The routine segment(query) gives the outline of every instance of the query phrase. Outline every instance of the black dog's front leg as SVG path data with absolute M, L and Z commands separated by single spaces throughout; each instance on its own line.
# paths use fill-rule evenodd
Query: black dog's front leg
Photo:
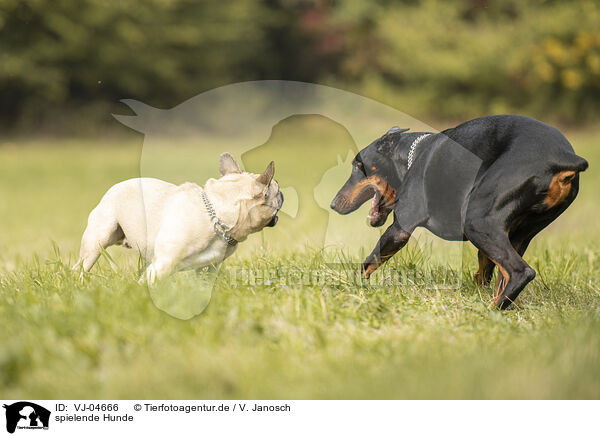
M 379 240 L 374 250 L 363 263 L 361 267 L 361 272 L 364 278 L 368 278 L 379 266 L 391 257 L 407 243 L 411 235 L 410 233 L 403 230 L 395 223 L 388 227 Z

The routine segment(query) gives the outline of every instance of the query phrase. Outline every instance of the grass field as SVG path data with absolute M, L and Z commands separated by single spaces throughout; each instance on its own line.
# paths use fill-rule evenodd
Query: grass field
M 578 153 L 590 160 L 590 168 L 582 177 L 580 195 L 572 207 L 533 242 L 525 258 L 538 272 L 537 279 L 524 290 L 514 309 L 502 313 L 490 307 L 492 288 L 477 288 L 470 277 L 476 268 L 475 250 L 466 244 L 444 243 L 431 239 L 423 232 L 379 274 L 396 269 L 413 272 L 420 279 L 397 286 L 354 284 L 341 280 L 325 285 L 281 285 L 269 282 L 231 287 L 230 273 L 238 267 L 257 272 L 280 268 L 299 272 L 327 270 L 336 254 L 305 244 L 301 250 L 277 242 L 290 232 L 296 237 L 307 228 L 293 228 L 293 220 L 282 217 L 276 233 L 255 236 L 225 263 L 206 312 L 190 320 L 179 320 L 156 308 L 147 288 L 137 284 L 138 258 L 121 248 L 108 249 L 118 267 L 103 259 L 82 283 L 68 270 L 74 261 L 87 215 L 108 187 L 121 180 L 138 175 L 142 140 L 113 141 L 91 140 L 17 140 L 0 143 L 0 325 L 0 398 L 444 398 L 517 399 L 540 398 L 600 398 L 600 228 L 598 196 L 600 185 L 600 129 L 568 133 Z M 360 223 L 349 241 L 361 241 L 362 234 L 374 241 L 379 232 Z M 439 282 L 440 267 L 443 274 L 462 284 L 451 289 Z M 351 252 L 347 260 L 360 261 L 359 252 Z M 456 253 L 464 255 L 465 264 L 456 261 Z M 363 251 L 373 248 L 362 241 Z

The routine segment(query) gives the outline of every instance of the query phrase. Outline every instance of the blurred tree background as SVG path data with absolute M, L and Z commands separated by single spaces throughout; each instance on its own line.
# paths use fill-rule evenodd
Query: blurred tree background
M 595 0 L 565 1 L 469 0 L 441 1 L 429 0 L 348 0 L 344 1 L 322 0 L 0 0 L 0 123 L 4 132 L 54 133 L 93 131 L 116 125 L 109 113 L 125 111 L 118 101 L 123 98 L 137 99 L 160 108 L 169 108 L 208 89 L 240 81 L 267 79 L 299 80 L 335 86 L 375 98 L 423 120 L 449 119 L 460 120 L 484 114 L 514 112 L 575 125 L 600 119 L 600 2 Z

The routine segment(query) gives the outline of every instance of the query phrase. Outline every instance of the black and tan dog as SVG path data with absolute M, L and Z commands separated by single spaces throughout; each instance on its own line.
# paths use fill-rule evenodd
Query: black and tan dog
M 393 128 L 360 152 L 353 161 L 351 176 L 332 201 L 331 208 L 341 214 L 348 214 L 372 198 L 370 224 L 375 227 L 383 225 L 392 209 L 394 213 L 394 223 L 386 230 L 362 266 L 363 275 L 368 278 L 377 268 L 405 245 L 416 227 L 424 227 L 443 239 L 455 241 L 469 240 L 478 248 L 479 266 L 476 279 L 479 284 L 489 284 L 495 265 L 500 271 L 495 298 L 497 306 L 503 309 L 509 306 L 537 273 L 521 258 L 532 238 L 560 215 L 573 202 L 579 191 L 579 173 L 588 167 L 587 161 L 576 155 L 570 143 L 557 129 L 528 117 L 512 115 L 500 115 L 477 118 L 437 134 L 405 133 L 408 129 Z

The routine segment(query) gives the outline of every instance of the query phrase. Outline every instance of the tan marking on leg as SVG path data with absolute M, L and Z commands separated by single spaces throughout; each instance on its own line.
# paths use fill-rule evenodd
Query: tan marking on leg
M 479 268 L 475 275 L 475 279 L 477 284 L 480 286 L 487 284 L 485 278 L 485 273 L 491 262 L 491 260 L 486 256 L 482 254 L 482 258 L 478 256 L 479 264 Z
M 554 207 L 562 202 L 567 197 L 571 190 L 571 183 L 578 171 L 568 170 L 566 171 L 562 171 L 556 174 L 552 179 L 548 188 L 547 195 L 543 203 L 547 206 L 548 209 Z
M 379 267 L 393 256 L 393 254 L 389 254 L 389 255 L 380 256 L 382 257 L 376 262 L 369 264 L 364 274 L 365 278 L 369 278 L 370 275 Z
M 503 290 L 506 286 L 504 277 L 502 275 L 498 275 L 497 280 L 496 288 L 494 293 L 493 296 L 495 300 L 496 302 L 500 296 L 501 295 L 502 295 Z
M 379 264 L 370 264 L 366 269 L 364 273 L 364 277 L 367 278 L 379 267 Z
M 505 289 L 509 281 L 510 277 L 508 273 L 499 263 L 492 259 L 489 259 L 495 263 L 499 270 L 503 278 L 498 277 L 498 285 L 494 297 L 496 303 L 497 303 Z

